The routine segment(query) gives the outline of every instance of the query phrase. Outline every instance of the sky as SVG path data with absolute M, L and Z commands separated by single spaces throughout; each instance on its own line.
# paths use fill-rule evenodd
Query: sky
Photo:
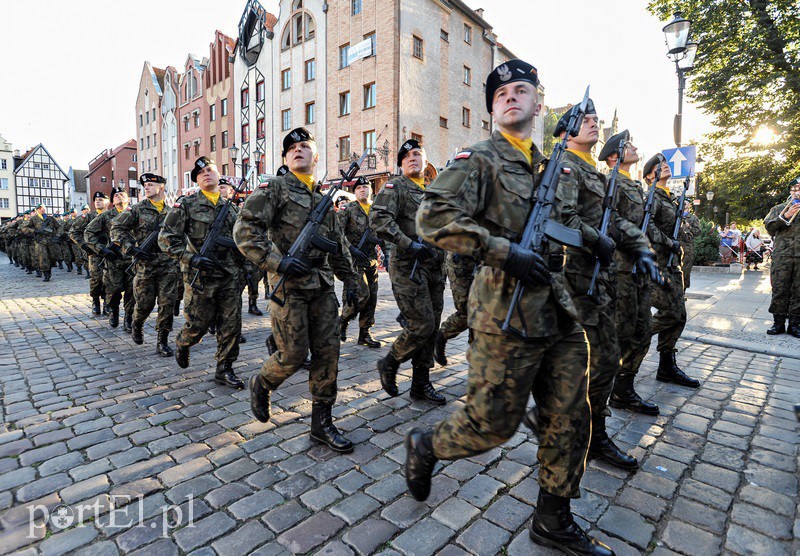
M 245 0 L 138 0 L 134 2 L 110 2 L 106 0 L 39 0 L 35 3 L 3 0 L 3 33 L 0 42 L 0 134 L 21 152 L 42 142 L 63 168 L 87 169 L 89 161 L 102 152 L 135 137 L 135 103 L 144 60 L 149 60 L 154 66 L 182 68 L 189 53 L 206 57 L 216 28 L 235 38 Z M 667 59 L 662 22 L 645 11 L 646 0 L 465 0 L 473 8 L 485 8 L 485 16 L 504 45 L 521 58 L 536 66 L 546 91 L 545 103 L 553 107 L 578 102 L 588 84 L 600 118 L 610 122 L 616 108 L 621 128 L 628 128 L 644 159 L 662 148 L 673 148 L 672 123 L 677 107 L 677 80 L 673 64 Z M 684 100 L 684 145 L 711 130 L 710 118 Z M 276 1 L 266 0 L 261 3 L 269 11 Z

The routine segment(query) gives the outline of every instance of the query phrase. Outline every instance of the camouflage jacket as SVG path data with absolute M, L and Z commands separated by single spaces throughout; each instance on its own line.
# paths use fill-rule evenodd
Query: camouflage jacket
M 84 237 L 85 230 L 88 225 L 98 214 L 97 212 L 90 212 L 87 214 L 82 214 L 76 218 L 73 221 L 69 231 L 69 238 L 81 248 L 86 244 Z
M 110 236 L 112 222 L 124 212 L 130 211 L 130 206 L 124 211 L 119 211 L 113 206 L 90 221 L 84 231 L 84 240 L 94 254 L 99 254 L 104 247 L 108 247 L 113 243 Z
M 234 229 L 234 238 L 239 249 L 247 259 L 269 273 L 269 282 L 274 286 L 280 279 L 277 270 L 283 255 L 287 254 L 317 204 L 321 201 L 323 196 L 318 187 L 312 191 L 291 172 L 283 176 L 274 178 L 262 184 L 246 199 Z M 296 278 L 287 277 L 284 283 L 287 289 L 312 289 L 334 285 L 334 274 L 348 286 L 354 286 L 357 278 L 345 239 L 335 214 L 331 208 L 319 229 L 319 235 L 337 243 L 340 248 L 340 254 L 328 254 L 311 246 L 304 259 L 313 269 L 310 275 Z
M 33 238 L 36 243 L 52 242 L 58 232 L 59 225 L 55 218 L 45 214 L 43 218 L 35 213 L 28 222 L 28 226 L 33 230 Z
M 679 239 L 684 248 L 688 247 L 693 249 L 693 241 L 701 232 L 701 228 L 699 219 L 695 214 L 690 212 L 682 220 L 682 222 Z
M 112 221 L 110 236 L 113 243 L 120 245 L 123 253 L 132 256 L 131 249 L 135 246 L 141 246 L 144 241 L 163 224 L 169 212 L 169 208 L 165 206 L 160 214 L 154 205 L 149 199 L 145 199 L 131 207 L 130 211 L 125 211 Z M 152 261 L 139 261 L 149 267 L 165 264 L 174 264 L 168 255 L 161 252 L 157 242 L 151 252 L 156 258 Z
M 484 263 L 475 276 L 468 302 L 468 326 L 498 336 L 508 311 L 517 281 L 501 270 L 508 256 L 511 243 L 519 241 L 532 207 L 534 191 L 547 160 L 534 145 L 532 166 L 497 130 L 489 140 L 478 143 L 457 155 L 454 161 L 427 188 L 417 216 L 417 229 L 423 238 L 445 250 L 469 256 Z M 577 321 L 577 313 L 566 287 L 563 273 L 554 271 L 552 285 L 525 288 L 520 306 L 531 338 L 551 336 L 564 329 L 566 315 Z M 545 259 L 561 261 L 564 247 L 550 242 Z M 557 199 L 550 214 L 557 222 L 560 217 L 561 204 Z M 513 325 L 520 326 L 516 316 Z
M 668 194 L 662 187 L 657 187 L 655 192 L 651 218 L 655 230 L 648 230 L 649 237 L 657 256 L 657 260 L 658 264 L 662 269 L 665 268 L 671 251 L 672 237 L 677 215 L 677 204 L 671 194 Z M 676 255 L 673 260 L 673 265 L 678 265 L 681 259 Z
M 337 217 L 348 244 L 357 247 L 365 231 L 369 226 L 369 216 L 357 201 L 348 204 L 346 209 L 337 213 Z M 363 249 L 365 255 L 369 257 L 371 265 L 377 265 L 377 253 L 373 244 L 366 244 Z M 373 230 L 369 233 L 373 238 L 377 238 Z
M 619 186 L 616 204 L 616 211 L 619 217 L 633 224 L 640 229 L 644 218 L 644 210 L 646 201 L 644 192 L 641 186 L 627 176 L 620 174 L 619 179 Z M 637 258 L 620 250 L 615 250 L 615 259 L 618 273 L 630 273 Z M 647 239 L 653 235 L 659 233 L 651 219 L 648 231 Z
M 780 215 L 786 206 L 785 202 L 773 207 L 765 218 L 764 221 L 765 226 L 773 241 L 773 256 L 782 257 L 800 257 L 800 216 L 796 217 L 789 227 L 784 221 L 780 219 Z

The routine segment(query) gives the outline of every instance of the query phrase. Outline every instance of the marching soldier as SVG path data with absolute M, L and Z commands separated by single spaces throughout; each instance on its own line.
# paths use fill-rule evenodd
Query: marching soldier
M 72 254 L 67 236 L 67 233 L 70 226 L 70 213 L 65 213 L 57 216 L 56 220 L 58 227 L 54 236 L 55 249 L 57 256 L 59 269 L 66 267 L 67 272 L 73 272 L 73 263 Z
M 683 278 L 680 262 L 681 246 L 679 240 L 672 237 L 678 209 L 666 181 L 671 177 L 669 165 L 661 154 L 656 154 L 645 164 L 643 172 L 645 179 L 650 187 L 656 187 L 651 219 L 656 230 L 648 230 L 649 238 L 657 256 L 658 264 L 664 274 L 665 282 L 662 287 L 654 287 L 651 291 L 652 305 L 658 309 L 653 318 L 653 333 L 658 335 L 657 349 L 659 353 L 659 364 L 656 379 L 663 382 L 669 382 L 694 389 L 700 385 L 699 381 L 689 377 L 676 365 L 676 344 L 684 328 L 687 318 L 683 286 Z M 661 164 L 661 175 L 659 181 L 655 184 L 655 167 Z M 670 253 L 674 254 L 672 267 L 666 268 Z
M 54 239 L 58 229 L 58 224 L 54 217 L 47 215 L 45 205 L 39 204 L 36 208 L 34 213 L 28 223 L 28 227 L 33 231 L 34 251 L 34 255 L 36 263 L 37 277 L 44 276 L 43 281 L 48 282 L 51 278 L 51 269 L 55 266 L 54 245 Z
M 372 204 L 370 183 L 361 177 L 354 187 L 356 202 L 351 203 L 337 213 L 340 225 L 348 242 L 348 248 L 359 275 L 359 302 L 355 304 L 344 304 L 342 308 L 340 338 L 342 342 L 346 341 L 348 323 L 357 316 L 359 317 L 359 334 L 357 343 L 371 348 L 381 348 L 381 342 L 377 341 L 371 336 L 370 329 L 374 324 L 378 290 L 378 267 L 376 245 L 380 243 L 369 228 L 369 215 Z M 363 246 L 358 247 L 364 237 Z
M 101 314 L 100 298 L 104 298 L 105 307 L 105 290 L 102 278 L 102 268 L 103 258 L 95 254 L 84 238 L 85 231 L 89 223 L 108 209 L 109 199 L 105 193 L 98 191 L 93 194 L 94 212 L 83 211 L 83 215 L 77 219 L 70 231 L 70 239 L 86 253 L 87 259 L 87 276 L 89 280 L 89 293 L 92 300 L 92 314 L 96 316 Z
M 513 59 L 492 71 L 486 82 L 486 104 L 498 127 L 490 138 L 461 152 L 427 189 L 416 221 L 421 237 L 443 249 L 479 258 L 483 263 L 473 282 L 468 308 L 468 321 L 474 335 L 467 354 L 469 365 L 466 402 L 430 432 L 415 428 L 407 436 L 406 482 L 416 500 L 425 500 L 430 492 L 431 476 L 436 459 L 456 459 L 478 455 L 503 443 L 515 433 L 525 411 L 528 396 L 532 393 L 539 407 L 539 496 L 529 534 L 535 542 L 578 554 L 608 555 L 613 553 L 599 541 L 590 538 L 574 521 L 569 500 L 580 496 L 579 483 L 584 472 L 590 426 L 590 413 L 587 398 L 588 376 L 588 346 L 562 272 L 563 248 L 550 241 L 544 258 L 519 243 L 546 159 L 530 140 L 533 119 L 540 109 L 536 68 L 522 61 Z M 518 280 L 525 285 L 520 307 L 529 328 L 527 341 L 501 332 Z M 553 205 L 553 218 L 560 217 L 560 201 Z
M 190 361 L 190 348 L 199 342 L 217 318 L 218 322 L 215 382 L 238 389 L 244 388 L 244 383 L 235 375 L 232 366 L 239 356 L 239 336 L 241 328 L 241 310 L 240 269 L 235 260 L 235 248 L 219 244 L 215 247 L 213 257 L 199 254 L 202 246 L 226 200 L 220 198 L 219 180 L 220 176 L 215 162 L 205 156 L 196 159 L 190 178 L 200 186 L 196 193 L 179 198 L 167 216 L 159 236 L 159 246 L 163 252 L 180 262 L 183 275 L 185 324 L 177 336 L 175 358 L 180 368 L 188 368 Z M 236 213 L 229 211 L 223 224 L 222 234 L 232 244 L 231 236 Z M 198 273 L 197 283 L 192 287 L 191 282 Z
M 21 259 L 22 266 L 26 269 L 26 274 L 32 274 L 35 270 L 37 273 L 37 277 L 42 277 L 41 272 L 34 267 L 37 267 L 34 256 L 33 229 L 30 225 L 30 220 L 34 211 L 30 210 L 24 214 L 23 219 L 19 226 L 19 252 Z
M 789 201 L 773 207 L 764 220 L 765 227 L 773 240 L 773 250 L 770 271 L 770 278 L 772 289 L 772 296 L 769 312 L 774 316 L 774 324 L 766 333 L 774 336 L 786 332 L 795 337 L 800 338 L 800 225 L 796 217 L 800 209 L 800 177 L 789 183 L 790 191 Z M 786 325 L 787 316 L 789 321 L 788 331 Z
M 153 233 L 157 235 L 169 211 L 165 206 L 165 197 L 164 190 L 166 179 L 156 174 L 146 173 L 139 177 L 139 183 L 144 187 L 145 199 L 113 220 L 111 228 L 111 239 L 113 243 L 119 245 L 126 256 L 137 258 L 133 288 L 135 303 L 132 325 L 132 341 L 138 345 L 144 344 L 143 326 L 158 300 L 158 313 L 155 327 L 157 334 L 156 352 L 164 357 L 171 357 L 175 354 L 169 345 L 169 333 L 172 329 L 173 321 L 173 307 L 176 301 L 179 284 L 179 270 L 175 262 L 158 248 L 157 242 L 147 250 L 142 249 L 143 243 L 149 238 L 152 243 Z
M 82 249 L 80 244 L 76 242 L 74 238 L 79 234 L 82 239 L 82 230 L 76 234 L 72 234 L 77 225 L 79 227 L 81 222 L 86 220 L 86 216 L 90 215 L 89 206 L 85 204 L 81 208 L 81 215 L 74 214 L 70 221 L 70 225 L 67 232 L 67 236 L 76 266 L 77 274 L 81 276 L 83 267 L 86 267 L 86 278 L 89 279 L 89 271 L 86 251 Z
M 104 211 L 87 224 L 84 234 L 84 239 L 95 255 L 102 257 L 103 271 L 103 284 L 105 289 L 106 299 L 109 309 L 109 324 L 113 329 L 119 325 L 120 303 L 124 299 L 123 305 L 124 311 L 123 330 L 128 333 L 132 332 L 133 313 L 135 302 L 133 292 L 133 278 L 125 271 L 131 262 L 131 257 L 123 255 L 120 246 L 112 241 L 111 236 L 112 221 L 124 212 L 130 210 L 128 193 L 123 189 L 114 188 L 111 193 L 114 204 L 113 208 Z
M 370 212 L 370 225 L 377 237 L 394 245 L 389 273 L 396 302 L 407 323 L 385 357 L 378 361 L 377 366 L 384 391 L 392 397 L 399 395 L 396 378 L 400 364 L 410 359 L 412 363 L 412 380 L 410 395 L 413 399 L 424 400 L 439 405 L 446 404 L 445 397 L 434 389 L 430 381 L 430 371 L 433 366 L 433 348 L 443 309 L 445 278 L 443 271 L 444 254 L 442 250 L 419 239 L 415 225 L 416 215 L 425 191 L 424 176 L 427 160 L 425 152 L 417 140 L 411 139 L 404 142 L 398 152 L 397 163 L 402 173 L 384 185 L 376 197 Z M 411 273 L 415 268 L 415 275 L 412 280 Z
M 694 239 L 700 235 L 701 231 L 701 227 L 699 219 L 692 211 L 692 203 L 688 200 L 684 200 L 684 210 L 679 239 L 682 247 L 682 255 L 681 264 L 684 282 L 684 291 L 689 289 L 690 285 L 690 279 L 694 258 Z
M 325 444 L 335 451 L 345 453 L 353 452 L 353 443 L 338 432 L 332 421 L 332 408 L 337 396 L 337 381 L 340 340 L 339 333 L 338 304 L 334 288 L 334 272 L 345 284 L 347 302 L 355 303 L 358 289 L 357 279 L 343 235 L 333 211 L 329 210 L 318 233 L 339 245 L 342 254 L 329 254 L 312 247 L 303 261 L 286 255 L 315 207 L 322 199 L 322 194 L 314 182 L 314 173 L 319 157 L 314 137 L 304 128 L 297 128 L 284 137 L 282 155 L 289 170 L 286 175 L 261 184 L 247 199 L 234 229 L 236 244 L 247 258 L 269 274 L 269 283 L 275 285 L 285 274 L 285 288 L 279 292 L 285 304 L 270 303 L 272 330 L 278 349 L 265 362 L 260 371 L 250 378 L 251 407 L 256 419 L 266 423 L 270 416 L 270 394 L 301 367 L 310 348 L 309 388 L 312 398 L 311 439 Z
M 443 322 L 436 334 L 433 356 L 436 362 L 443 366 L 447 365 L 446 350 L 446 344 L 448 340 L 456 337 L 468 328 L 467 320 L 467 305 L 469 292 L 479 262 L 473 256 L 448 253 L 445 262 L 446 273 L 449 281 L 453 300 L 456 311 Z

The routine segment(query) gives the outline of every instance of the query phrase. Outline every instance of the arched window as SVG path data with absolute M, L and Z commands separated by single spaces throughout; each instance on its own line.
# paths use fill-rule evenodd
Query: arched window
M 298 9 L 291 14 L 290 20 L 285 26 L 281 36 L 281 49 L 284 50 L 315 37 L 316 25 L 313 16 L 308 12 L 302 8 L 302 0 L 298 0 L 293 3 L 293 8 Z

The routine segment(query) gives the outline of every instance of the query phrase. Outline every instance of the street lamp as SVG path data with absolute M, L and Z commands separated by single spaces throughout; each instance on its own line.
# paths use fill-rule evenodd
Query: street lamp
M 229 149 L 229 155 L 235 166 L 236 161 L 238 158 L 238 154 L 239 150 L 234 143 Z
M 711 202 L 713 201 L 714 195 L 714 191 L 710 190 L 706 192 L 706 197 L 709 203 L 709 213 L 708 215 L 710 219 L 712 215 L 710 209 L 711 207 Z
M 681 147 L 682 123 L 682 114 L 683 96 L 686 82 L 685 73 L 692 69 L 699 44 L 688 42 L 692 22 L 682 17 L 681 12 L 675 12 L 673 20 L 663 27 L 668 51 L 668 56 L 675 64 L 678 81 L 678 112 L 675 117 L 674 124 L 674 137 L 676 146 Z

